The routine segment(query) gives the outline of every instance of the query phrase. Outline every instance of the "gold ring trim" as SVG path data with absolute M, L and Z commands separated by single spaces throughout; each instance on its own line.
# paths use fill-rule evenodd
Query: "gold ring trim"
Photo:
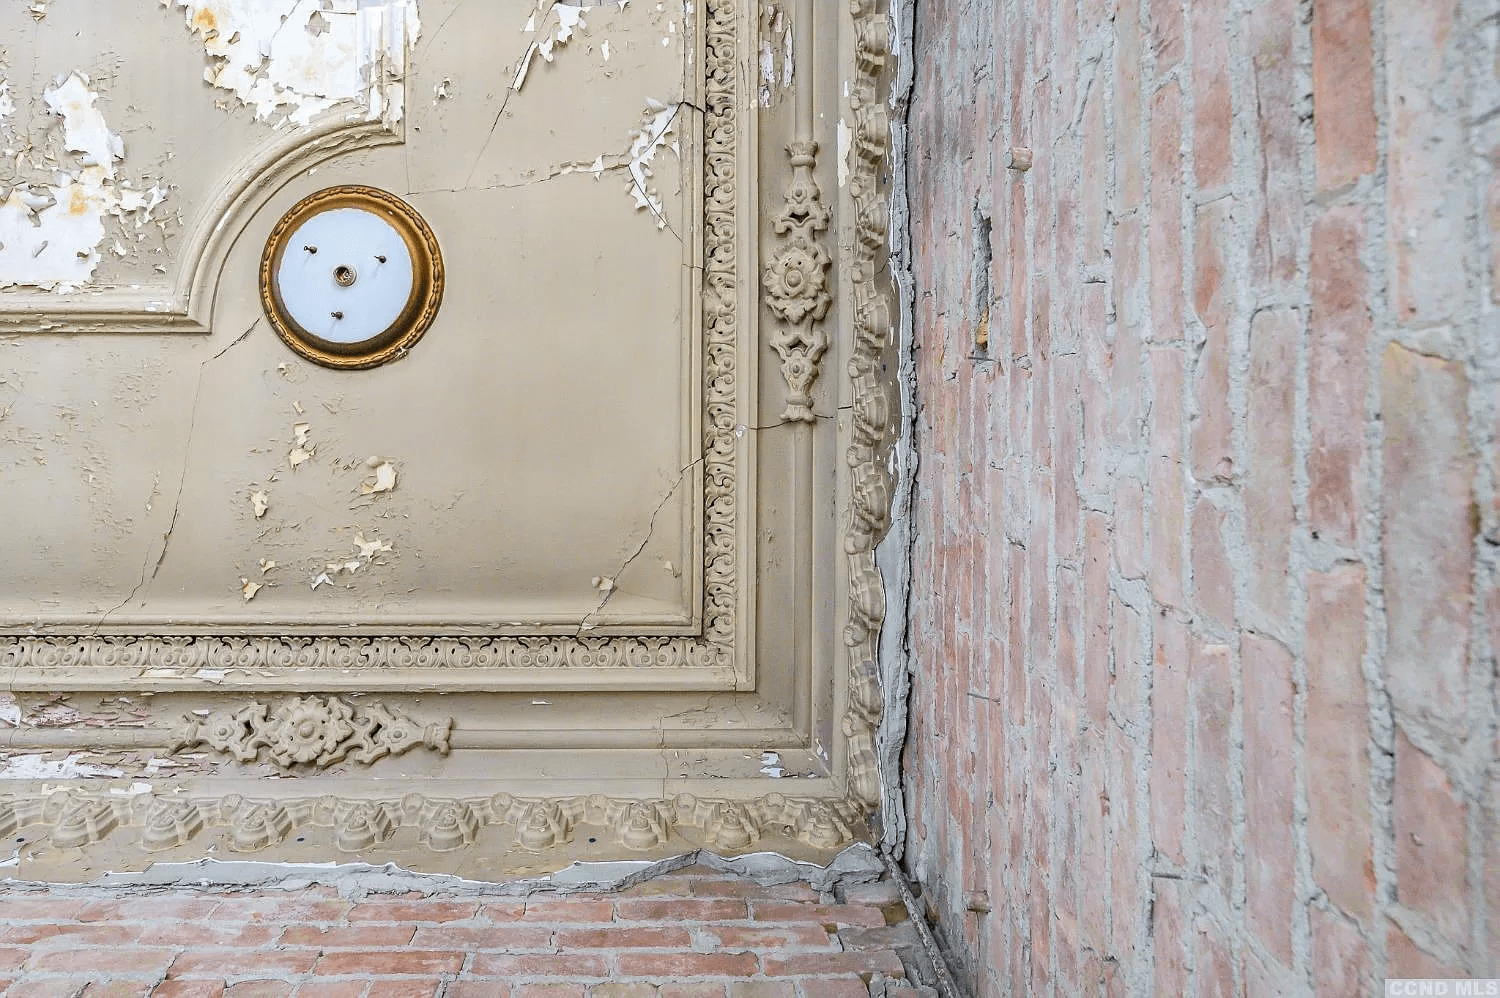
M 425 220 L 407 202 L 385 191 L 362 185 L 343 185 L 324 189 L 305 197 L 285 213 L 269 235 L 260 263 L 260 290 L 263 308 L 278 336 L 298 355 L 322 366 L 347 370 L 372 368 L 403 357 L 432 325 L 443 295 L 445 280 L 444 266 L 437 239 Z M 355 343 L 336 343 L 315 335 L 295 320 L 284 306 L 274 276 L 288 247 L 289 237 L 314 215 L 341 208 L 358 208 L 376 214 L 388 221 L 402 237 L 412 258 L 413 288 L 404 309 L 382 333 Z

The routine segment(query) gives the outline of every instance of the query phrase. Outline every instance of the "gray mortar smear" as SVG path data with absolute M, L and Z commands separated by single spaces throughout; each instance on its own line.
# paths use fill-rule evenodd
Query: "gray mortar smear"
M 877 881 L 887 869 L 873 847 L 862 843 L 845 848 L 825 868 L 767 851 L 728 858 L 706 850 L 697 850 L 656 861 L 576 862 L 552 875 L 501 882 L 476 881 L 450 875 L 413 872 L 392 863 L 377 865 L 362 863 L 277 863 L 205 859 L 182 863 L 160 863 L 136 873 L 108 873 L 93 882 L 73 884 L 3 879 L 0 885 L 16 890 L 102 891 L 127 894 L 151 893 L 190 888 L 196 891 L 226 891 L 244 889 L 297 891 L 312 886 L 334 887 L 342 898 L 360 899 L 368 895 L 415 892 L 422 895 L 515 897 L 622 890 L 663 875 L 697 865 L 743 877 L 765 887 L 803 881 L 823 894 L 842 887 Z
M 891 37 L 898 72 L 890 94 L 891 116 L 889 267 L 899 300 L 897 383 L 900 406 L 899 431 L 892 455 L 896 480 L 888 533 L 876 547 L 876 562 L 885 586 L 886 606 L 878 648 L 883 707 L 876 737 L 882 796 L 881 846 L 897 861 L 905 854 L 906 814 L 902 783 L 901 755 L 906 740 L 912 663 L 908 641 L 909 601 L 911 582 L 912 512 L 918 457 L 915 445 L 916 389 L 914 346 L 914 286 L 911 265 L 907 171 L 908 128 L 907 116 L 913 81 L 914 0 L 890 0 Z

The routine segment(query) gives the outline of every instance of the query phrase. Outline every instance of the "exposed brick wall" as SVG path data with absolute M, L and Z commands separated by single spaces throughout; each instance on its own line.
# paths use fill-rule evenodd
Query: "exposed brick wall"
M 917 1 L 908 173 L 913 250 L 918 454 L 909 642 L 914 680 L 904 772 L 910 813 L 906 858 L 976 994 L 1371 994 L 1381 976 L 1500 975 L 1500 768 L 1497 764 L 1496 649 L 1500 642 L 1500 239 L 1500 96 L 1494 0 L 998 0 L 994 3 Z
M 370 895 L 354 901 L 321 886 L 288 891 L 219 893 L 182 888 L 132 896 L 83 888 L 0 892 L 0 993 L 9 998 L 500 998 L 869 998 L 872 994 L 917 998 L 928 990 L 908 986 L 903 965 L 921 946 L 890 881 L 847 888 L 841 904 L 799 883 L 767 887 L 700 868 L 654 879 L 615 894 L 538 895 L 530 898 Z

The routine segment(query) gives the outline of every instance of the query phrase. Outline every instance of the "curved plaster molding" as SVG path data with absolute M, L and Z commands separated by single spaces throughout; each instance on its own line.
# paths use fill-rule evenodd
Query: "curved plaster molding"
M 175 255 L 176 271 L 172 284 L 154 289 L 92 288 L 64 295 L 47 292 L 8 292 L 0 296 L 0 334 L 39 332 L 82 333 L 208 333 L 220 273 L 230 250 L 245 224 L 275 193 L 301 172 L 346 153 L 404 141 L 403 129 L 361 114 L 330 117 L 291 134 L 280 134 L 255 147 L 227 172 Z

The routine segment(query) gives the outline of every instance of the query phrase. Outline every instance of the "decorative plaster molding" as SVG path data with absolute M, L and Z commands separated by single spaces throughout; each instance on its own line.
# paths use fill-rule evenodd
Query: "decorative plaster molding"
M 304 765 L 320 770 L 346 759 L 366 767 L 388 755 L 399 755 L 421 745 L 447 755 L 453 722 L 451 718 L 423 725 L 376 702 L 352 705 L 336 697 L 301 697 L 283 701 L 273 708 L 256 701 L 238 709 L 214 711 L 203 717 L 189 715 L 173 730 L 169 752 L 205 745 L 242 763 L 270 762 L 285 770 Z
M 878 642 L 885 609 L 884 585 L 875 562 L 875 546 L 888 529 L 892 495 L 892 477 L 886 458 L 895 426 L 896 407 L 883 358 L 890 347 L 891 293 L 884 279 L 882 258 L 887 248 L 889 203 L 879 175 L 889 151 L 889 119 L 881 96 L 890 50 L 889 22 L 875 0 L 850 0 L 854 22 L 856 75 L 848 94 L 854 121 L 849 187 L 856 213 L 849 271 L 854 312 L 852 353 L 847 368 L 852 384 L 852 433 L 845 457 L 850 469 L 851 491 L 845 540 L 850 590 L 844 639 L 850 653 L 849 700 L 841 728 L 848 739 L 849 792 L 868 808 L 879 803 L 879 773 L 873 741 L 882 703 L 878 680 Z
M 398 798 L 350 798 L 319 796 L 288 798 L 134 796 L 66 789 L 44 797 L 0 796 L 0 835 L 13 836 L 22 829 L 44 824 L 51 843 L 60 848 L 80 848 L 127 835 L 150 853 L 175 848 L 205 834 L 219 831 L 233 852 L 253 853 L 271 848 L 296 832 L 311 828 L 329 829 L 338 850 L 358 853 L 388 840 L 401 828 L 416 828 L 418 842 L 435 853 L 471 846 L 481 834 L 497 830 L 527 852 L 542 853 L 568 845 L 581 825 L 605 830 L 624 848 L 644 853 L 664 845 L 675 835 L 725 850 L 747 849 L 768 833 L 776 833 L 820 850 L 833 850 L 854 840 L 864 824 L 862 806 L 847 800 L 769 794 L 747 802 L 685 795 L 649 800 L 622 799 L 597 795 L 531 799 L 503 793 L 488 797 L 440 798 L 411 794 Z
M 782 372 L 789 389 L 782 420 L 810 422 L 814 419 L 810 391 L 818 376 L 821 358 L 828 346 L 828 337 L 820 325 L 833 300 L 826 281 L 832 258 L 821 243 L 832 217 L 814 175 L 818 143 L 810 139 L 801 139 L 788 144 L 787 151 L 793 171 L 782 210 L 773 218 L 774 228 L 783 241 L 763 273 L 767 304 L 779 322 L 769 341 L 782 360 Z

